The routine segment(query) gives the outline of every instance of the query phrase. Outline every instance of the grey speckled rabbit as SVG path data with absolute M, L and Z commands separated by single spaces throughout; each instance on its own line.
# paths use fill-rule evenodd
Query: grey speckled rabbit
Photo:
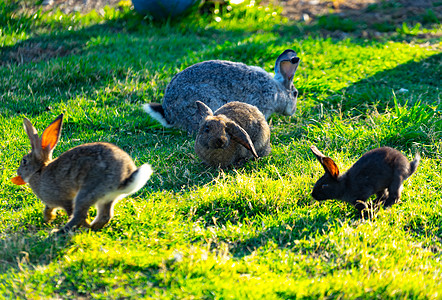
M 226 104 L 213 113 L 211 109 L 202 102 L 198 101 L 196 103 L 200 114 L 203 118 L 200 124 L 195 143 L 195 152 L 204 162 L 211 166 L 224 168 L 231 165 L 239 165 L 253 157 L 257 158 L 269 155 L 271 151 L 270 140 L 270 129 L 262 113 L 255 106 L 241 102 L 231 102 Z
M 202 101 L 214 111 L 230 101 L 239 101 L 255 105 L 264 115 L 267 120 L 273 112 L 280 113 L 286 115 L 291 115 L 295 112 L 298 92 L 293 84 L 293 79 L 300 60 L 292 49 L 287 49 L 276 59 L 275 76 L 273 77 L 263 69 L 259 67 L 246 65 L 242 63 L 218 60 L 205 61 L 191 66 L 174 76 L 166 89 L 162 104 L 152 103 L 144 105 L 144 110 L 166 127 L 177 127 L 192 132 L 197 131 L 200 120 L 195 101 Z
M 73 148 L 63 153 L 57 159 L 52 159 L 52 152 L 58 141 L 61 133 L 63 115 L 59 115 L 44 131 L 40 139 L 36 130 L 28 119 L 24 118 L 24 126 L 32 147 L 31 152 L 24 156 L 17 171 L 18 175 L 12 179 L 13 183 L 20 184 L 28 183 L 34 192 L 42 201 L 46 205 L 44 211 L 44 218 L 47 223 L 55 218 L 55 208 L 63 208 L 71 218 L 59 233 L 69 232 L 72 228 L 81 225 L 97 230 L 102 228 L 113 217 L 113 206 L 119 200 L 137 191 L 143 187 L 152 174 L 152 170 L 149 164 L 145 164 L 137 168 L 129 155 L 121 149 L 111 143 L 94 143 L 84 144 Z M 92 205 L 96 205 L 98 212 L 93 222 L 89 225 L 86 219 L 89 209 Z
M 396 203 L 400 198 L 403 182 L 414 173 L 418 166 L 420 158 L 418 152 L 411 164 L 406 157 L 399 151 L 389 147 L 378 148 L 365 153 L 344 175 L 339 175 L 338 167 L 332 159 L 323 155 L 315 146 L 311 146 L 311 150 L 322 165 L 325 170 L 325 174 L 317 181 L 313 189 L 312 196 L 315 200 L 337 199 L 342 200 L 354 206 L 360 211 L 365 208 L 364 202 L 371 196 L 376 194 L 375 204 L 379 204 L 383 203 L 384 207 L 388 207 Z

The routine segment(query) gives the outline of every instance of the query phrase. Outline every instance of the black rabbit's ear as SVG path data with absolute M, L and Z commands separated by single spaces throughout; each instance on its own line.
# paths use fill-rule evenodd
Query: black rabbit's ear
M 311 146 L 310 148 L 313 153 L 314 153 L 316 157 L 323 167 L 326 172 L 330 174 L 333 178 L 337 179 L 339 175 L 339 170 L 337 166 L 333 160 L 331 158 L 327 157 L 320 152 L 316 147 L 317 146 Z
M 281 82 L 288 89 L 291 87 L 294 76 L 295 73 L 299 64 L 300 60 L 297 56 L 296 52 L 290 49 L 287 49 L 280 55 L 276 61 L 275 68 L 275 79 Z
M 328 157 L 324 157 L 321 163 L 325 170 L 327 172 L 335 179 L 337 179 L 339 175 L 339 170 L 336 164 L 332 159 Z
M 313 153 L 314 153 L 318 160 L 322 163 L 321 158 L 323 158 L 326 156 L 324 155 L 318 150 L 316 146 L 311 146 L 310 148 Z
M 196 101 L 195 103 L 196 103 L 198 110 L 202 118 L 206 118 L 208 116 L 212 116 L 213 114 L 213 112 L 207 105 L 200 101 Z
M 227 133 L 229 133 L 232 139 L 243 146 L 247 149 L 257 158 L 259 157 L 256 151 L 248 133 L 240 126 L 234 122 L 233 121 L 229 121 L 227 122 L 226 123 L 226 129 Z

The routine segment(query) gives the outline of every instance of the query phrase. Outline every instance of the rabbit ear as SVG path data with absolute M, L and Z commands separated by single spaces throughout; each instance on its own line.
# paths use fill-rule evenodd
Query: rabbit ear
M 324 155 L 318 150 L 316 146 L 311 146 L 310 148 L 311 150 L 315 155 L 320 162 L 322 161 L 320 160 L 326 156 Z
M 337 166 L 333 160 L 331 158 L 327 157 L 320 152 L 316 147 L 317 146 L 311 146 L 310 148 L 313 153 L 314 153 L 316 157 L 323 167 L 326 172 L 330 174 L 333 178 L 337 179 L 339 175 L 339 170 Z
M 195 103 L 196 103 L 198 110 L 200 114 L 203 118 L 206 118 L 208 116 L 212 116 L 213 114 L 213 112 L 207 105 L 200 101 L 196 101 Z
M 294 75 L 296 71 L 299 64 L 300 59 L 296 56 L 296 52 L 290 49 L 288 49 L 281 54 L 276 61 L 275 68 L 275 79 L 282 83 L 288 90 L 291 87 Z
M 337 179 L 339 175 L 339 170 L 336 164 L 332 159 L 328 157 L 324 157 L 321 163 L 325 170 L 327 172 L 335 179 Z
M 63 118 L 63 114 L 61 114 L 45 129 L 42 135 L 41 140 L 41 146 L 44 152 L 45 151 L 47 154 L 51 153 L 54 148 L 58 142 L 61 134 L 62 122 Z
M 37 131 L 30 121 L 26 118 L 24 118 L 23 124 L 31 145 L 33 152 L 39 157 L 41 157 L 41 146 L 40 139 L 39 139 Z
M 248 134 L 244 129 L 234 122 L 233 121 L 229 121 L 227 122 L 226 123 L 226 130 L 229 134 L 233 140 L 240 144 L 250 151 L 257 158 L 259 157 L 251 140 L 249 135 Z

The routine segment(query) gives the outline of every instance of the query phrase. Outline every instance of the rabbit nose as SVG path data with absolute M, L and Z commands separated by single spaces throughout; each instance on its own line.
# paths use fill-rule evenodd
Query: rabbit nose
M 294 57 L 290 59 L 291 63 L 294 64 L 298 63 L 300 59 L 299 57 Z
M 216 148 L 225 148 L 227 145 L 227 138 L 225 137 L 220 137 L 215 140 L 215 144 Z

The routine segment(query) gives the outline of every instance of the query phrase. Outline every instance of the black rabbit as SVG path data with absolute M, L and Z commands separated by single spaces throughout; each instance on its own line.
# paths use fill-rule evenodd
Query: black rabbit
M 416 153 L 415 159 L 410 163 L 406 157 L 399 151 L 389 147 L 385 147 L 374 149 L 366 153 L 343 175 L 339 175 L 338 167 L 332 159 L 323 155 L 315 146 L 311 146 L 311 150 L 325 169 L 325 173 L 316 183 L 312 192 L 312 197 L 317 200 L 338 199 L 353 205 L 357 210 L 362 211 L 366 206 L 365 201 L 375 193 L 377 197 L 374 204 L 382 204 L 387 208 L 394 204 L 399 200 L 402 189 L 402 183 L 415 172 L 418 166 L 420 159 L 419 153 Z

